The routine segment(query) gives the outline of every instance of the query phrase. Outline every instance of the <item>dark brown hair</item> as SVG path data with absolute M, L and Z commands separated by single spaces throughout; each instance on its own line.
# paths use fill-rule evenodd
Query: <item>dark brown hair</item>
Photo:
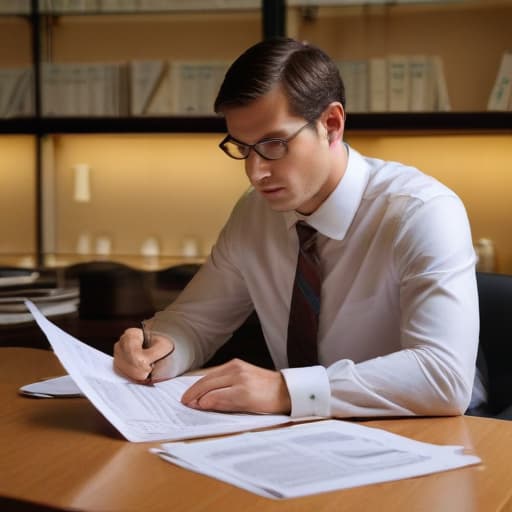
M 291 112 L 302 117 L 308 121 L 315 121 L 330 103 L 338 101 L 345 107 L 345 91 L 337 66 L 327 54 L 315 46 L 288 38 L 279 38 L 262 41 L 251 47 L 236 59 L 227 72 L 214 104 L 215 112 L 220 113 L 224 108 L 245 106 L 268 92 L 277 84 L 281 85 L 288 99 Z

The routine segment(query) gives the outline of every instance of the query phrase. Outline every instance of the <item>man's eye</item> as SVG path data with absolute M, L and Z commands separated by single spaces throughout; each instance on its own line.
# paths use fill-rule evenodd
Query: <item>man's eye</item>
M 259 144 L 259 148 L 260 152 L 272 159 L 277 158 L 281 158 L 285 154 L 286 150 L 286 142 L 281 140 L 275 139 L 277 140 L 272 140 L 264 141 Z
M 279 140 L 270 140 L 266 141 L 261 142 L 264 146 L 266 150 L 273 150 L 282 148 L 284 145 L 283 141 Z

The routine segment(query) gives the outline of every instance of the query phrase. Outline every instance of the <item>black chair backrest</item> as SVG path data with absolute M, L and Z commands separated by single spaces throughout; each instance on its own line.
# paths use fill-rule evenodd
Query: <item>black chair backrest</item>
M 155 272 L 155 283 L 158 288 L 170 290 L 182 290 L 194 276 L 200 268 L 200 264 L 196 263 L 185 263 L 162 269 Z
M 480 320 L 480 346 L 485 358 L 489 383 L 488 387 L 489 395 L 489 407 L 492 412 L 498 413 L 512 404 L 512 275 L 477 272 L 477 280 L 479 300 Z
M 150 316 L 154 310 L 148 273 L 117 262 L 109 261 L 91 261 L 70 266 L 65 270 L 66 281 L 79 280 L 80 298 L 79 313 L 81 318 L 95 319 L 134 316 Z

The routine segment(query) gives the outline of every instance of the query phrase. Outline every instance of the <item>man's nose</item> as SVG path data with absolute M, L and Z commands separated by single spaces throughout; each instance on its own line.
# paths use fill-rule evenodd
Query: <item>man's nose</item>
M 249 179 L 253 184 L 271 175 L 271 161 L 263 158 L 252 148 L 249 155 L 245 161 L 245 167 L 246 173 Z

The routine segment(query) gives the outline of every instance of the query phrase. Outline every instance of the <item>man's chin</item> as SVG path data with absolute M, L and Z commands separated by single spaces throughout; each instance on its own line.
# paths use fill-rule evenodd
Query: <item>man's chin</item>
M 268 197 L 263 194 L 261 194 L 263 198 L 271 209 L 276 212 L 281 212 L 281 213 L 294 211 L 299 209 L 301 207 L 301 203 L 296 199 L 282 197 L 280 198 L 276 197 L 272 198 Z
M 282 213 L 292 211 L 296 209 L 293 205 L 291 205 L 288 203 L 279 203 L 275 202 L 267 201 L 267 203 L 272 210 L 276 212 L 280 212 Z

